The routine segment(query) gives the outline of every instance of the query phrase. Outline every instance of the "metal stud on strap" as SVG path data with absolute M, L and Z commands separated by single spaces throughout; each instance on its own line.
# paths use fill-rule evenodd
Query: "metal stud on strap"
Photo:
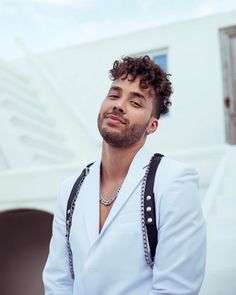
M 155 223 L 155 210 L 152 210 L 152 207 L 153 209 L 155 205 L 154 202 L 154 194 L 153 196 L 149 194 L 150 195 L 147 195 L 144 202 L 145 216 L 145 221 L 146 225 L 153 225 L 151 224 Z
M 156 246 L 158 241 L 158 235 L 156 223 L 155 197 L 154 194 L 154 186 L 156 171 L 159 164 L 163 155 L 159 154 L 155 154 L 152 158 L 149 164 L 149 168 L 147 172 L 146 178 L 144 199 L 143 202 L 143 207 L 144 211 L 143 212 L 145 223 L 147 236 L 150 248 L 150 256 L 153 263 L 155 255 L 156 250 Z M 144 244 L 145 246 L 145 241 Z

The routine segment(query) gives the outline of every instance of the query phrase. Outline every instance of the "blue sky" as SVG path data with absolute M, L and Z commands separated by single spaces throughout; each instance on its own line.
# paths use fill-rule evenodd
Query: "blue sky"
M 65 47 L 98 39 L 139 30 L 145 28 L 203 16 L 220 12 L 231 10 L 236 10 L 236 0 L 125 0 L 39 0 L 0 0 L 0 36 L 1 40 L 0 53 L 0 58 L 5 59 L 11 59 L 23 55 L 22 44 L 32 53 Z

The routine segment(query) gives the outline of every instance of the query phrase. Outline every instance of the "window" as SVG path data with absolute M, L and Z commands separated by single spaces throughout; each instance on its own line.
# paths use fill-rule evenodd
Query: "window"
M 159 65 L 163 70 L 167 71 L 167 54 L 162 54 L 158 55 L 155 55 L 152 57 L 155 63 Z
M 168 63 L 168 48 L 163 48 L 159 49 L 147 51 L 140 52 L 132 55 L 130 56 L 142 56 L 146 55 L 150 56 L 151 59 L 157 64 L 165 71 L 168 73 L 169 72 Z M 168 118 L 170 113 L 168 113 L 161 116 Z
M 149 55 L 153 60 L 156 64 L 160 65 L 161 68 L 167 72 L 168 70 L 168 48 L 164 48 L 160 49 L 148 51 L 146 51 L 139 53 L 132 55 L 134 56 L 140 56 Z

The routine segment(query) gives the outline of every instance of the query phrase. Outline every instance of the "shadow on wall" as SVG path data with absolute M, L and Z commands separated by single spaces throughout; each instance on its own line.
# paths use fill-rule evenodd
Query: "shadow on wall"
M 48 249 L 51 236 L 51 229 L 53 216 L 50 214 L 42 211 L 25 209 L 16 210 L 3 212 L 0 213 L 0 235 L 1 239 L 0 246 L 0 295 L 43 295 L 44 293 L 42 278 L 42 271 L 45 264 L 48 253 Z

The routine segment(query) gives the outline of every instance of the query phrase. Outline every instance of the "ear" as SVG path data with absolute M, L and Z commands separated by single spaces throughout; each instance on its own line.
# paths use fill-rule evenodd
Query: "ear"
M 149 124 L 147 128 L 147 133 L 148 135 L 153 133 L 155 132 L 157 128 L 159 123 L 158 124 L 158 119 L 152 116 L 150 120 Z

